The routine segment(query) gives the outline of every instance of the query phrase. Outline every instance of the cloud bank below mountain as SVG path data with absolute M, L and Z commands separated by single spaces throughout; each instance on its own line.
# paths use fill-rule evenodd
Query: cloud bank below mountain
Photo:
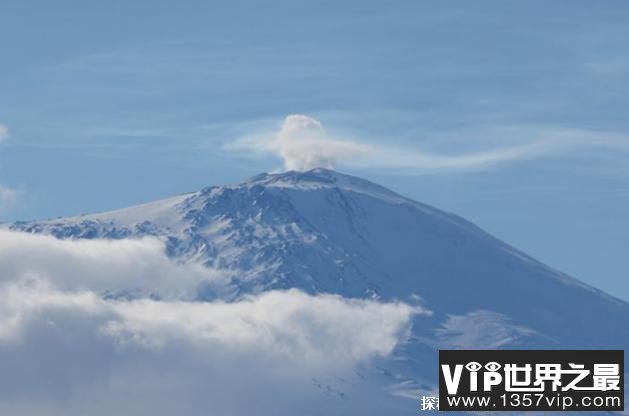
M 203 408 L 219 414 L 249 414 L 262 411 L 277 414 L 307 414 L 327 407 L 360 409 L 362 405 L 342 400 L 344 395 L 376 389 L 365 396 L 386 400 L 387 393 L 356 375 L 357 369 L 375 359 L 389 355 L 397 345 L 407 339 L 411 318 L 426 311 L 402 303 L 344 299 L 336 295 L 308 295 L 297 290 L 267 292 L 230 302 L 198 302 L 187 299 L 188 287 L 201 278 L 210 278 L 189 265 L 176 265 L 162 255 L 163 245 L 156 239 L 108 241 L 63 241 L 53 238 L 3 230 L 0 234 L 0 340 L 0 412 L 21 415 L 140 414 L 171 415 L 176 409 L 193 412 Z M 125 288 L 125 277 L 129 287 L 152 287 L 151 275 L 170 298 L 158 300 L 146 297 L 127 300 L 102 297 L 108 283 L 117 288 Z M 339 391 L 324 386 L 327 380 L 348 380 Z M 172 287 L 163 282 L 180 281 Z

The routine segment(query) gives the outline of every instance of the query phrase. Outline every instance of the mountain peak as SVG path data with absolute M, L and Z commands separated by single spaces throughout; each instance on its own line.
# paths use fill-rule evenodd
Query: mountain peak
M 327 168 L 315 168 L 307 171 L 292 170 L 276 173 L 262 173 L 247 180 L 244 184 L 260 184 L 267 185 L 278 184 L 289 185 L 303 184 L 307 183 L 312 184 L 317 183 L 323 185 L 332 185 L 348 181 L 348 180 L 368 182 L 358 178 Z
M 345 177 L 349 176 L 328 168 L 315 168 L 305 171 L 291 170 L 275 173 L 262 173 L 255 176 L 246 181 L 248 183 L 266 182 L 270 179 L 275 180 L 283 180 L 296 182 L 299 181 L 316 181 L 327 182 L 338 177 Z
M 279 173 L 263 173 L 255 176 L 249 179 L 242 184 L 236 186 L 243 186 L 252 187 L 258 185 L 267 187 L 288 188 L 292 188 L 301 190 L 333 188 L 351 191 L 393 201 L 401 202 L 403 201 L 408 202 L 409 200 L 384 187 L 364 179 L 346 174 L 327 168 L 315 168 L 307 171 L 297 171 L 293 170 Z

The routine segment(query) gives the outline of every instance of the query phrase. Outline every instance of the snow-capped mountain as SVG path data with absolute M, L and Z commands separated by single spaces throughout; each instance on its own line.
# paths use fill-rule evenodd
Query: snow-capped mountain
M 398 300 L 419 304 L 433 312 L 431 317 L 416 317 L 411 338 L 397 353 L 401 360 L 387 368 L 417 375 L 427 370 L 417 362 L 434 361 L 438 347 L 497 348 L 521 347 L 564 348 L 629 348 L 629 304 L 604 293 L 546 266 L 493 237 L 462 218 L 409 199 L 368 181 L 325 169 L 316 169 L 309 171 L 258 175 L 239 185 L 217 186 L 155 202 L 110 212 L 44 221 L 13 223 L 12 229 L 67 238 L 83 239 L 155 236 L 165 241 L 168 256 L 181 262 L 199 261 L 207 266 L 228 272 L 231 277 L 226 289 L 218 290 L 208 285 L 198 288 L 199 299 L 225 298 L 230 301 L 244 295 L 274 289 L 297 288 L 310 293 L 334 293 L 347 297 Z

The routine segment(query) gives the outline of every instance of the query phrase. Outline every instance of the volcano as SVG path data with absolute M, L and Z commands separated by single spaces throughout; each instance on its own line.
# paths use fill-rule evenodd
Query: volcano
M 381 301 L 398 301 L 420 305 L 432 314 L 415 317 L 409 338 L 397 348 L 393 357 L 377 365 L 379 375 L 389 380 L 402 393 L 432 388 L 436 380 L 436 351 L 441 348 L 625 349 L 629 347 L 629 304 L 549 267 L 490 235 L 465 219 L 410 199 L 368 181 L 327 169 L 315 169 L 304 172 L 291 171 L 277 174 L 260 174 L 238 185 L 216 186 L 154 202 L 109 212 L 42 221 L 12 223 L 9 228 L 26 232 L 49 234 L 61 239 L 118 239 L 151 236 L 163 239 L 168 256 L 176 262 L 199 262 L 206 266 L 228 272 L 231 277 L 224 286 L 200 285 L 197 289 L 198 301 L 224 300 L 233 301 L 245 296 L 271 290 L 297 289 L 311 294 L 330 293 L 347 298 L 366 298 Z

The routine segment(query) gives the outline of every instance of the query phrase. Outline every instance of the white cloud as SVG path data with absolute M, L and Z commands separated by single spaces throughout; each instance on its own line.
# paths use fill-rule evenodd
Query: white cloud
M 133 414 L 170 415 L 174 413 L 194 414 L 211 409 L 214 414 L 318 414 L 334 409 L 345 414 L 363 414 L 371 409 L 383 409 L 400 404 L 377 378 L 377 371 L 367 377 L 372 361 L 386 358 L 407 337 L 412 317 L 427 312 L 407 304 L 345 299 L 335 295 L 308 295 L 296 290 L 267 292 L 233 301 L 194 302 L 191 295 L 200 279 L 221 280 L 225 277 L 191 264 L 175 264 L 163 255 L 164 244 L 155 239 L 110 241 L 58 240 L 52 237 L 0 230 L 0 399 L 0 413 L 16 415 L 128 415 Z M 119 300 L 100 296 L 107 288 L 122 289 L 135 287 L 168 296 L 162 299 Z
M 598 148 L 629 148 L 629 136 L 619 133 L 537 126 L 507 127 L 492 127 L 473 132 L 450 132 L 422 140 L 423 148 L 415 147 L 404 148 L 391 143 L 391 138 L 367 141 L 355 139 L 340 139 L 328 134 L 318 120 L 304 115 L 291 115 L 286 117 L 278 132 L 249 134 L 225 146 L 228 150 L 241 151 L 251 151 L 261 154 L 273 154 L 283 158 L 285 170 L 306 170 L 316 167 L 334 167 L 338 164 L 365 168 L 370 167 L 426 171 L 475 170 L 488 168 L 514 161 L 560 155 L 579 149 Z
M 100 292 L 109 291 L 114 293 L 139 290 L 144 295 L 153 294 L 168 298 L 191 298 L 195 296 L 197 287 L 200 283 L 220 286 L 224 284 L 228 276 L 222 273 L 195 263 L 176 264 L 166 256 L 163 242 L 155 238 L 116 240 L 60 240 L 50 236 L 25 233 L 0 229 L 0 282 L 9 277 L 13 279 L 48 279 L 61 289 L 82 289 Z
M 331 295 L 312 296 L 296 291 L 270 292 L 231 303 L 140 300 L 130 301 L 102 300 L 94 292 L 60 291 L 46 283 L 30 281 L 6 284 L 0 290 L 0 361 L 4 363 L 0 379 L 0 409 L 15 415 L 27 414 L 35 408 L 52 415 L 76 415 L 137 414 L 170 415 L 176 409 L 192 415 L 211 408 L 214 413 L 240 415 L 256 413 L 285 415 L 298 414 L 318 414 L 329 409 L 346 409 L 343 414 L 361 414 L 371 406 L 377 409 L 398 401 L 373 379 L 354 373 L 379 357 L 388 355 L 396 345 L 404 340 L 414 309 L 403 304 L 350 300 Z
M 285 360 L 294 360 L 313 369 L 351 367 L 376 355 L 387 356 L 404 336 L 411 317 L 418 309 L 401 303 L 381 303 L 364 300 L 348 300 L 336 295 L 311 296 L 295 290 L 266 292 L 234 302 L 221 302 L 159 301 L 150 299 L 122 300 L 102 299 L 92 291 L 60 291 L 44 280 L 15 281 L 0 288 L 3 301 L 0 322 L 0 341 L 18 341 L 32 321 L 45 317 L 53 324 L 70 316 L 101 318 L 102 323 L 92 329 L 122 344 L 158 350 L 173 344 L 184 343 L 212 354 L 213 349 L 227 348 L 244 354 L 253 352 Z
M 352 367 L 355 363 L 366 360 L 375 355 L 389 355 L 404 334 L 404 330 L 414 309 L 404 304 L 387 304 L 358 300 L 348 300 L 332 295 L 310 296 L 296 290 L 283 292 L 267 292 L 232 303 L 157 302 L 150 300 L 116 303 L 115 312 L 121 319 L 107 325 L 105 330 L 109 335 L 125 337 L 141 344 L 162 346 L 171 340 L 184 339 L 202 345 L 221 345 L 236 348 L 251 349 L 261 353 L 269 353 L 285 360 L 293 359 L 317 369 L 326 368 Z
M 135 240 L 60 240 L 50 236 L 0 230 L 0 284 L 4 284 L 4 317 L 13 317 L 0 324 L 0 334 L 9 332 L 17 318 L 47 308 L 67 307 L 82 313 L 95 312 L 116 316 L 106 327 L 107 334 L 124 336 L 147 345 L 162 345 L 172 338 L 180 337 L 197 342 L 257 345 L 268 350 L 275 350 L 283 355 L 308 356 L 317 350 L 324 355 L 333 356 L 341 351 L 330 341 L 335 339 L 351 348 L 346 359 L 364 358 L 366 348 L 386 355 L 395 344 L 399 329 L 395 322 L 404 322 L 414 310 L 403 304 L 388 305 L 343 299 L 332 295 L 313 297 L 294 291 L 279 293 L 266 293 L 256 298 L 248 298 L 236 303 L 204 303 L 190 302 L 199 283 L 203 281 L 223 281 L 224 275 L 196 263 L 176 264 L 165 256 L 163 243 L 154 237 Z M 158 294 L 167 300 L 138 299 L 132 302 L 101 300 L 97 294 L 107 291 L 121 291 L 141 288 L 143 295 Z M 353 344 L 345 343 L 347 333 L 352 333 Z M 310 331 L 317 331 L 319 335 L 305 333 L 302 324 Z M 378 334 L 375 339 L 368 333 Z M 351 330 L 356 325 L 360 330 Z

